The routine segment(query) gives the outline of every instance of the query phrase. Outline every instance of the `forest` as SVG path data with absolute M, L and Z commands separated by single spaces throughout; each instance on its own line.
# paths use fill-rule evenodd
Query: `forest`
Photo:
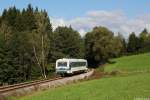
M 85 37 L 81 37 L 79 31 L 75 30 L 71 26 L 60 26 L 55 29 L 52 28 L 51 21 L 46 11 L 47 10 L 40 10 L 36 7 L 37 8 L 33 8 L 30 3 L 27 7 L 21 10 L 17 9 L 15 6 L 7 9 L 4 9 L 2 15 L 0 15 L 0 85 L 18 83 L 41 78 L 47 78 L 49 74 L 53 72 L 55 65 L 55 61 L 60 58 L 80 58 L 87 59 L 89 67 L 95 68 L 99 66 L 108 62 L 110 58 L 114 58 L 126 55 L 138 54 L 141 53 L 150 52 L 150 34 L 146 28 L 141 31 L 138 37 L 135 32 L 130 33 L 129 37 L 127 39 L 120 33 L 115 33 L 106 27 L 102 26 L 95 26 L 91 31 L 86 33 Z

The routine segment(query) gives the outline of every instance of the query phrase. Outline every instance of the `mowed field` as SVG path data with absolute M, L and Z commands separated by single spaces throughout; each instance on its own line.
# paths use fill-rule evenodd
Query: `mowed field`
M 139 73 L 128 75 L 121 75 L 106 77 L 99 79 L 98 79 L 87 81 L 76 83 L 66 86 L 55 88 L 57 89 L 52 89 L 45 91 L 37 92 L 30 95 L 15 99 L 16 100 L 138 100 L 140 99 L 145 100 L 150 100 L 150 72 L 146 71 L 148 72 Z M 131 56 L 128 56 L 115 59 L 111 60 L 115 63 L 111 64 L 108 64 L 108 66 L 105 66 L 105 71 L 121 70 L 130 72 L 138 70 L 149 70 L 150 68 L 150 53 L 145 54 Z
M 108 64 L 105 68 L 105 71 L 109 72 L 117 70 L 128 72 L 137 71 L 145 71 L 149 70 L 150 72 L 150 53 L 146 53 L 144 54 L 135 55 L 129 56 L 125 56 L 120 58 L 114 59 L 111 60 L 112 64 Z

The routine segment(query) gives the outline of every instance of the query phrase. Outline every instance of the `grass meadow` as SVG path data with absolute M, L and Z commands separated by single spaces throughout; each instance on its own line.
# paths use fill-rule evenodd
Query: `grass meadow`
M 34 93 L 30 95 L 15 99 L 16 100 L 137 100 L 141 98 L 143 100 L 143 99 L 150 100 L 150 72 L 142 72 L 144 73 L 140 73 L 122 76 L 121 75 L 105 77 L 98 79 L 91 80 L 77 83 L 72 84 L 67 86 L 59 87 L 55 89 L 50 89 L 45 91 L 41 91 Z M 148 53 L 146 54 L 137 55 L 131 56 L 127 56 L 115 59 L 112 59 L 113 64 L 107 64 L 109 65 L 105 66 L 105 71 L 112 71 L 116 70 L 127 71 L 131 72 L 141 70 L 149 70 L 150 68 L 150 53 Z
M 112 71 L 119 70 L 128 72 L 137 71 L 144 71 L 149 70 L 150 72 L 150 53 L 146 53 L 144 54 L 135 55 L 129 56 L 125 56 L 120 58 L 114 59 L 111 60 L 112 64 L 107 64 L 106 68 L 105 66 L 105 71 L 109 72 Z

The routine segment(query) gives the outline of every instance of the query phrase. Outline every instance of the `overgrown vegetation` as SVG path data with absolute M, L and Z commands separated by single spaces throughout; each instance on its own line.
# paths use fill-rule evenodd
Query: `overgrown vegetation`
M 84 56 L 83 52 L 84 48 L 83 47 L 84 43 L 81 37 L 78 32 L 74 30 L 70 27 L 60 27 L 56 28 L 54 32 L 52 30 L 51 23 L 46 11 L 44 10 L 38 10 L 38 8 L 35 9 L 29 4 L 27 8 L 22 10 L 20 10 L 15 7 L 11 7 L 8 9 L 4 9 L 4 10 L 1 17 L 0 15 L 0 81 L 1 85 L 4 84 L 10 84 L 36 79 L 40 77 L 46 78 L 49 74 L 53 71 L 54 67 L 50 68 L 53 63 L 55 63 L 55 60 L 61 58 L 65 57 L 74 58 L 83 58 Z
M 103 64 L 109 60 L 109 58 L 114 57 L 116 57 L 122 54 L 120 53 L 123 53 L 122 50 L 124 48 L 123 41 L 122 37 L 116 36 L 114 36 L 113 32 L 108 29 L 104 27 L 95 27 L 92 31 L 86 34 L 85 39 L 85 44 L 86 58 L 88 61 L 90 66 L 100 66 L 98 65 Z
M 52 34 L 52 30 L 50 22 L 47 14 L 46 11 L 38 11 L 38 9 L 34 9 L 30 6 L 32 5 L 28 5 L 27 9 L 23 9 L 21 12 L 20 10 L 13 7 L 12 7 L 7 10 L 5 9 L 1 17 L 0 30 L 1 36 L 1 41 L 3 41 L 1 48 L 0 47 L 1 50 L 0 55 L 1 53 L 0 60 L 0 81 L 2 84 L 6 83 L 10 84 L 24 81 L 35 78 L 40 75 L 46 78 L 46 74 L 47 68 L 45 67 L 47 63 L 47 57 L 49 53 L 49 49 L 50 45 L 49 43 L 50 39 L 49 35 Z
M 54 64 L 56 59 L 63 58 L 84 58 L 88 60 L 89 66 L 96 67 L 109 61 L 110 58 L 119 57 L 123 55 L 130 54 L 134 54 L 146 52 L 150 52 L 150 34 L 145 28 L 138 37 L 133 33 L 129 36 L 129 40 L 125 40 L 121 33 L 116 36 L 112 31 L 105 27 L 100 26 L 96 27 L 90 32 L 89 32 L 82 38 L 79 33 L 70 26 L 68 28 L 67 26 L 63 27 L 58 27 L 53 31 L 48 14 L 45 10 L 39 10 L 38 8 L 34 8 L 29 4 L 26 9 L 20 10 L 15 7 L 10 7 L 9 9 L 5 9 L 0 17 L 0 85 L 7 84 L 12 84 L 25 81 L 30 80 L 36 79 L 40 77 L 47 78 L 47 75 L 50 75 L 51 72 L 54 71 L 54 67 L 51 68 L 48 66 Z

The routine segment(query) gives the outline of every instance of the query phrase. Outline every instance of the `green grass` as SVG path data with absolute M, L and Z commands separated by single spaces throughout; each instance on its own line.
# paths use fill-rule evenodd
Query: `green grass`
M 139 73 L 129 74 L 122 76 L 116 75 L 118 76 L 113 76 L 101 78 L 101 79 L 86 81 L 70 85 L 56 88 L 57 89 L 52 89 L 45 91 L 41 91 L 34 93 L 30 95 L 15 99 L 16 100 L 135 100 L 139 98 L 143 98 L 142 100 L 144 100 L 144 98 L 146 98 L 150 99 L 150 73 L 148 72 L 146 73 Z M 111 59 L 116 63 L 111 64 L 107 64 L 109 65 L 105 67 L 105 71 L 109 71 L 118 70 L 127 71 L 131 72 L 141 70 L 149 70 L 150 68 L 150 53 L 145 54 L 131 56 L 127 56 L 115 59 Z
M 150 70 L 150 53 L 144 53 L 146 54 L 142 54 L 130 56 L 126 56 L 119 58 L 110 60 L 115 63 L 111 64 L 109 64 L 105 67 L 105 71 L 108 72 L 116 70 L 127 71 L 131 72 L 134 71 L 149 70 Z
M 115 77 L 106 78 L 95 80 L 94 80 L 83 82 L 76 84 L 71 85 L 49 90 L 43 92 L 39 92 L 31 95 L 20 98 L 20 100 L 134 100 L 134 98 L 150 98 L 150 73 L 143 73 L 138 75 L 134 75 L 123 77 L 119 76 Z M 19 100 L 18 98 L 17 100 Z

